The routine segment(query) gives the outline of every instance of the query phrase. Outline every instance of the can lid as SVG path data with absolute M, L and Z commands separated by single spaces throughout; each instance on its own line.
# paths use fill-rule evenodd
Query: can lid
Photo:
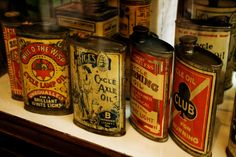
M 42 22 L 37 22 L 30 24 L 26 25 L 22 25 L 18 27 L 17 28 L 17 32 L 16 30 L 17 35 L 22 36 L 34 38 L 45 39 L 52 39 L 65 38 L 67 35 L 69 31 L 69 29 L 62 27 L 58 25 L 53 21 L 40 21 Z
M 184 36 L 183 36 L 179 38 L 180 42 L 183 47 L 184 51 L 189 54 L 193 53 L 193 49 L 196 44 L 197 40 L 197 37 L 196 36 L 186 35 Z
M 126 45 L 120 41 L 109 39 L 104 37 L 96 36 L 91 36 L 87 38 L 80 38 L 75 35 L 73 35 L 71 40 L 71 44 L 76 45 L 89 49 L 97 51 L 107 51 L 109 53 L 111 52 L 112 54 L 115 50 L 115 52 L 124 52 L 126 49 Z

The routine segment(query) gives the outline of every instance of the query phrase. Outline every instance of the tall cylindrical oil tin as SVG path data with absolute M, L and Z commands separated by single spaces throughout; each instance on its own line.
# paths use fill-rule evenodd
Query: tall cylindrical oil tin
M 126 38 L 130 38 L 129 37 L 133 32 L 133 27 L 137 25 L 141 25 L 149 28 L 150 26 L 151 7 L 151 0 L 121 0 L 120 3 L 120 10 L 119 27 L 119 31 L 122 36 Z
M 134 26 L 134 33 L 130 36 L 131 48 L 131 65 L 130 69 L 131 79 L 131 89 L 130 106 L 131 110 L 130 121 L 133 127 L 140 133 L 146 137 L 152 140 L 156 141 L 163 142 L 168 140 L 168 128 L 170 103 L 170 99 L 172 75 L 172 65 L 173 60 L 174 48 L 169 44 L 164 41 L 159 39 L 155 34 L 150 33 L 148 28 L 143 26 Z
M 174 69 L 174 73 L 173 90 L 172 101 L 173 103 L 171 112 L 172 116 L 171 118 L 170 135 L 174 141 L 184 150 L 194 156 L 211 156 L 212 152 L 212 146 L 214 129 L 216 113 L 217 103 L 217 91 L 219 87 L 220 73 L 222 67 L 222 63 L 221 59 L 214 54 L 209 51 L 198 46 L 195 46 L 197 39 L 195 36 L 187 35 L 180 38 L 181 43 L 177 45 L 175 49 L 176 53 Z
M 204 20 L 211 21 L 217 19 L 217 18 L 223 20 L 224 23 L 228 23 L 232 24 L 231 47 L 231 52 L 229 53 L 228 62 L 225 80 L 225 89 L 231 88 L 232 84 L 232 73 L 233 69 L 236 69 L 236 66 L 234 68 L 234 64 L 236 65 L 236 1 L 234 0 L 219 0 L 215 1 L 205 0 L 195 0 L 193 4 L 192 9 L 191 18 L 197 20 Z
M 233 110 L 231 123 L 229 136 L 228 147 L 227 145 L 226 152 L 228 157 L 236 157 L 236 95 L 235 93 L 234 104 Z
M 198 39 L 196 44 L 202 48 L 203 48 L 210 51 L 220 57 L 223 63 L 223 65 L 220 78 L 220 87 L 218 93 L 218 99 L 217 103 L 220 104 L 223 102 L 224 94 L 224 85 L 226 74 L 229 57 L 233 58 L 231 57 L 233 56 L 229 54 L 232 52 L 230 40 L 231 38 L 231 26 L 229 25 L 217 26 L 217 24 L 216 23 L 213 27 L 212 25 L 207 25 L 210 23 L 203 23 L 205 22 L 200 23 L 187 20 L 177 20 L 176 23 L 175 44 L 178 45 L 179 43 L 179 38 L 185 35 L 192 35 L 197 37 Z
M 10 80 L 11 94 L 12 98 L 17 100 L 21 100 L 23 99 L 22 92 L 22 83 L 20 69 L 20 62 L 19 58 L 17 42 L 16 33 L 16 27 L 20 25 L 23 21 L 22 17 L 21 17 L 19 12 L 12 11 L 10 12 L 6 12 L 5 14 L 5 18 L 2 22 L 2 27 L 5 45 L 5 49 L 7 60 L 9 80 Z
M 125 93 L 124 89 L 125 83 L 125 51 L 126 47 L 124 44 L 101 37 L 93 36 L 89 38 L 81 39 L 74 37 L 71 39 L 70 50 L 70 60 L 72 84 L 72 95 L 74 110 L 74 123 L 84 129 L 95 133 L 110 136 L 119 136 L 124 135 L 126 131 L 125 124 Z
M 21 69 L 22 73 L 23 82 L 24 108 L 29 111 L 42 114 L 57 115 L 63 115 L 72 113 L 72 108 L 70 94 L 69 62 L 69 51 L 68 34 L 68 30 L 64 28 L 60 27 L 53 22 L 46 22 L 44 23 L 36 23 L 30 26 L 22 26 L 17 28 L 17 37 L 20 54 Z

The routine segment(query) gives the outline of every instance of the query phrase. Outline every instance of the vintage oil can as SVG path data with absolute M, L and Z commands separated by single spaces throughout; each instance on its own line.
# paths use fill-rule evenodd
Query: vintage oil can
M 230 57 L 234 57 L 231 55 L 233 50 L 231 45 L 231 25 L 225 24 L 220 24 L 215 22 L 214 26 L 211 24 L 213 23 L 195 21 L 185 20 L 177 20 L 176 22 L 175 39 L 175 45 L 177 45 L 180 43 L 179 38 L 183 36 L 188 35 L 196 36 L 198 39 L 196 44 L 220 57 L 223 63 L 220 79 L 220 85 L 218 93 L 218 99 L 217 103 L 220 104 L 223 102 L 225 87 L 226 74 L 228 69 L 227 69 L 229 58 Z
M 174 141 L 179 146 L 184 150 L 190 154 L 194 156 L 211 156 L 214 129 L 216 113 L 217 103 L 217 91 L 219 87 L 219 79 L 222 66 L 222 62 L 221 59 L 211 52 L 196 45 L 197 37 L 189 35 L 184 36 L 180 37 L 180 44 L 176 45 L 175 49 L 176 55 L 174 67 L 174 73 L 173 90 L 172 101 L 173 103 L 171 111 L 171 115 L 170 135 Z
M 23 100 L 22 91 L 22 82 L 20 70 L 20 62 L 19 58 L 17 42 L 16 33 L 16 27 L 22 24 L 23 22 L 23 18 L 21 17 L 19 12 L 12 11 L 10 12 L 6 12 L 5 14 L 5 18 L 2 22 L 3 38 L 4 36 L 5 49 L 7 61 L 7 66 L 10 83 L 11 91 L 11 95 L 13 99 L 19 100 Z
M 20 62 L 22 74 L 23 81 L 24 103 L 24 108 L 29 111 L 42 114 L 59 115 L 63 115 L 72 113 L 72 108 L 70 94 L 69 62 L 69 56 L 68 30 L 57 25 L 53 22 L 44 22 L 42 23 L 36 23 L 30 26 L 21 26 L 17 28 L 17 38 L 19 47 L 20 55 Z
M 120 9 L 119 28 L 119 32 L 123 37 L 128 38 L 133 32 L 133 27 L 137 25 L 141 25 L 149 28 L 150 26 L 151 7 L 151 0 L 121 0 L 120 3 Z
M 228 145 L 226 149 L 227 157 L 236 157 L 236 94 L 235 94 L 233 110 L 231 123 L 229 137 Z
M 74 123 L 84 129 L 98 134 L 110 136 L 119 136 L 124 135 L 126 131 L 125 124 L 125 90 L 124 92 L 125 84 L 125 54 L 126 48 L 125 44 L 105 38 L 92 36 L 88 38 L 81 39 L 75 36 L 71 39 L 70 48 L 70 63 L 71 71 L 72 95 L 74 110 Z
M 172 81 L 172 65 L 174 52 L 174 48 L 166 42 L 158 38 L 158 36 L 150 32 L 148 28 L 143 26 L 135 26 L 133 34 L 130 36 L 131 48 L 131 65 L 130 69 L 131 81 L 130 79 L 131 85 L 130 107 L 131 109 L 130 122 L 135 129 L 144 136 L 152 140 L 156 141 L 163 142 L 168 140 L 168 132 L 170 104 L 171 89 Z

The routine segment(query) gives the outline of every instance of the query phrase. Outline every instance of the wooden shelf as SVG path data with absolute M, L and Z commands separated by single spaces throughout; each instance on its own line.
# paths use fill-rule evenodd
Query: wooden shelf
M 174 143 L 170 137 L 167 142 L 162 143 L 156 142 L 146 138 L 133 129 L 128 120 L 129 114 L 129 104 L 127 101 L 127 108 L 126 135 L 119 137 L 114 137 L 99 135 L 80 128 L 73 123 L 73 114 L 62 116 L 43 115 L 29 112 L 24 109 L 23 102 L 11 99 L 10 94 L 10 89 L 8 75 L 3 75 L 0 79 L 0 137 L 7 136 L 19 141 L 24 142 L 32 146 L 41 153 L 50 153 L 63 156 L 76 156 L 80 155 L 93 156 L 145 156 L 166 157 L 179 156 L 183 157 L 191 156 L 185 152 Z M 228 141 L 230 121 L 232 114 L 234 95 L 236 84 L 234 80 L 234 85 L 229 90 L 225 91 L 224 102 L 218 106 L 213 146 L 213 157 L 222 157 L 226 156 L 225 151 Z M 30 151 L 27 146 L 24 150 Z M 234 78 L 236 75 L 234 72 Z

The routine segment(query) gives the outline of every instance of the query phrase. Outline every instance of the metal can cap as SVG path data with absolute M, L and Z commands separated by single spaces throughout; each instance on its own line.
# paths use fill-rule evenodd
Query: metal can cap
M 190 35 L 186 35 L 179 38 L 179 39 L 184 48 L 184 50 L 188 52 L 188 53 L 192 53 L 191 49 L 192 51 L 194 47 L 195 46 L 197 41 L 197 37 L 195 36 Z

